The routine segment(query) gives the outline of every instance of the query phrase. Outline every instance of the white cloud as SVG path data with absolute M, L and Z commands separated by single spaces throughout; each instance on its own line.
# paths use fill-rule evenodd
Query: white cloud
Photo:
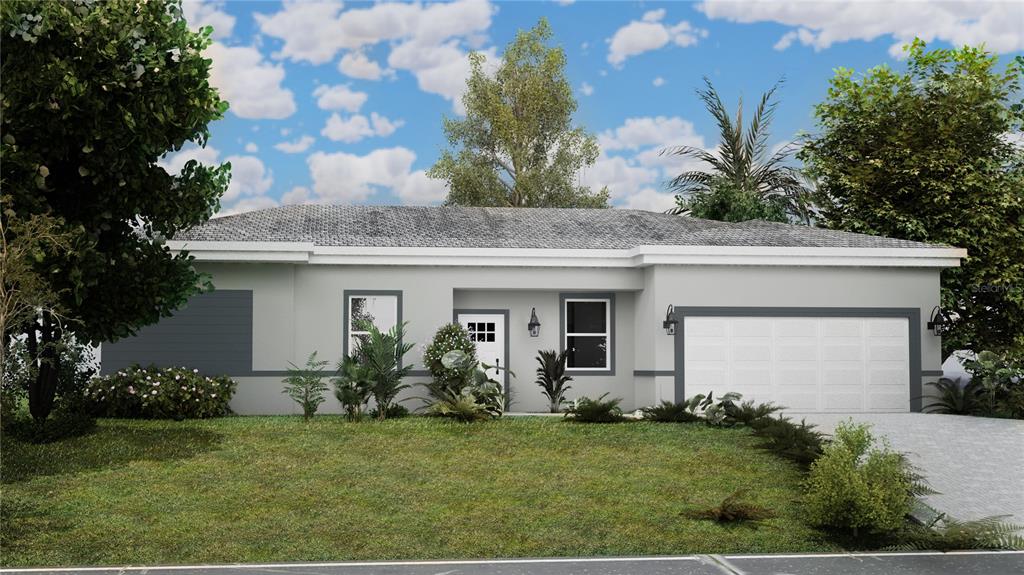
M 158 163 L 166 171 L 171 175 L 175 175 L 179 174 L 189 160 L 195 159 L 199 164 L 214 167 L 220 164 L 219 155 L 219 150 L 209 145 L 203 148 L 190 144 L 181 150 L 170 154 L 161 159 Z
M 281 205 L 287 205 L 311 203 L 311 192 L 308 187 L 300 186 L 296 186 L 281 196 Z
M 579 90 L 586 96 L 590 96 L 594 93 L 594 89 L 591 85 L 586 82 L 583 82 Z
M 665 15 L 664 8 L 646 12 L 639 21 L 635 20 L 618 29 L 608 41 L 609 45 L 608 62 L 619 69 L 627 59 L 649 51 L 660 49 L 671 42 L 678 46 L 685 47 L 693 45 L 708 35 L 707 30 L 693 27 L 689 22 L 684 20 L 670 26 L 661 21 Z
M 362 202 L 383 188 L 394 190 L 403 185 L 410 176 L 410 169 L 416 158 L 415 152 L 403 147 L 376 149 L 364 156 L 355 155 L 342 152 L 334 153 L 315 152 L 306 159 L 309 168 L 315 194 L 325 201 L 348 204 Z
M 233 155 L 224 160 L 231 163 L 231 180 L 227 190 L 223 196 L 221 201 L 230 202 L 244 196 L 263 196 L 269 190 L 273 183 L 272 175 L 259 158 L 252 156 Z
M 445 199 L 448 191 L 446 183 L 442 180 L 429 178 L 423 170 L 419 170 L 412 173 L 407 177 L 396 187 L 395 191 L 403 204 L 421 205 L 438 203 Z
M 279 132 L 282 137 L 286 137 L 287 136 L 291 133 L 291 129 L 287 128 L 281 128 Z
M 871 41 L 881 37 L 889 37 L 895 40 L 889 52 L 894 56 L 902 56 L 901 47 L 915 37 L 920 37 L 926 41 L 941 40 L 956 45 L 978 45 L 984 43 L 988 49 L 1003 53 L 1024 49 L 1024 35 L 1021 31 L 1024 20 L 1024 4 L 1017 2 L 994 2 L 988 1 L 964 2 L 918 1 L 914 2 L 834 1 L 743 2 L 731 0 L 706 0 L 697 8 L 711 19 L 723 19 L 740 23 L 775 22 L 796 28 L 785 33 L 775 45 L 776 50 L 784 50 L 796 41 L 820 51 L 835 44 L 855 40 Z
M 346 52 L 340 60 L 338 66 L 339 71 L 352 78 L 370 80 L 379 80 L 385 75 L 392 75 L 395 73 L 391 70 L 384 70 L 376 61 L 370 60 L 362 51 Z
M 660 174 L 659 170 L 638 165 L 637 161 L 618 156 L 610 156 L 601 154 L 593 166 L 583 171 L 580 178 L 581 184 L 590 186 L 593 190 L 607 186 L 613 203 L 618 203 L 627 198 L 640 192 L 641 189 L 657 184 Z
M 631 118 L 625 120 L 624 124 L 612 130 L 606 130 L 598 135 L 599 144 L 604 151 L 628 149 L 633 150 L 649 146 L 656 146 L 663 147 L 681 145 L 704 147 L 704 140 L 696 131 L 692 122 L 679 117 L 658 116 Z
M 239 117 L 249 119 L 282 119 L 290 116 L 297 110 L 292 92 L 281 85 L 286 75 L 283 66 L 272 64 L 263 60 L 262 54 L 254 47 L 228 47 L 218 42 L 214 42 L 204 51 L 204 55 L 213 60 L 210 83 L 219 90 L 222 98 L 230 103 L 230 111 Z
M 262 33 L 283 40 L 284 44 L 276 57 L 318 64 L 329 62 L 341 51 L 358 51 L 385 41 L 391 46 L 388 62 L 389 68 L 405 70 L 415 75 L 421 90 L 440 95 L 454 103 L 457 112 L 460 108 L 459 98 L 464 90 L 469 68 L 465 48 L 481 48 L 486 39 L 484 34 L 490 26 L 494 9 L 487 0 L 457 0 L 449 3 L 406 3 L 380 2 L 365 8 L 342 9 L 342 2 L 307 3 L 286 1 L 282 10 L 271 15 L 257 14 L 256 19 Z M 344 73 L 357 77 L 372 76 L 377 72 L 357 55 L 346 54 L 339 66 Z M 493 48 L 484 52 L 494 53 Z
M 660 192 L 651 188 L 643 188 L 638 192 L 628 197 L 621 205 L 622 208 L 635 209 L 659 212 L 663 212 L 676 206 L 675 198 L 675 194 L 670 192 Z
M 235 17 L 223 11 L 224 2 L 217 2 L 193 0 L 184 0 L 182 4 L 182 12 L 190 29 L 198 31 L 202 27 L 209 26 L 213 28 L 212 39 L 223 39 L 231 36 L 236 21 Z
M 256 153 L 260 150 L 259 149 L 257 144 L 253 142 L 248 142 L 245 146 L 244 148 L 247 153 Z
M 659 77 L 654 78 L 652 81 L 652 85 L 655 87 L 659 87 L 664 86 L 665 82 L 664 78 L 659 76 Z
M 364 92 L 353 91 L 346 85 L 337 85 L 333 86 L 321 85 L 314 90 L 313 94 L 317 99 L 317 104 L 319 108 L 327 110 L 343 110 L 352 113 L 358 112 L 369 96 Z
M 274 148 L 282 152 L 291 154 L 305 152 L 314 143 L 315 139 L 314 137 L 308 135 L 304 135 L 293 141 L 286 141 L 280 142 L 274 145 Z
M 358 114 L 343 120 L 338 113 L 333 113 L 320 133 L 331 140 L 352 143 L 357 142 L 367 137 L 385 137 L 390 135 L 405 124 L 403 120 L 392 120 L 373 112 L 368 120 L 366 116 Z

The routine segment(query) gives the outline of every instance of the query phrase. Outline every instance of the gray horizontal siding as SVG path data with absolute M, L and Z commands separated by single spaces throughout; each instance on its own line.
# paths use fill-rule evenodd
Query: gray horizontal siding
M 253 296 L 251 290 L 219 290 L 192 297 L 186 305 L 158 323 L 141 329 L 136 336 L 103 345 L 101 355 L 101 373 L 110 373 L 135 364 L 146 366 L 152 364 L 162 367 L 179 366 L 194 368 L 207 375 L 243 375 L 252 372 L 253 311 Z

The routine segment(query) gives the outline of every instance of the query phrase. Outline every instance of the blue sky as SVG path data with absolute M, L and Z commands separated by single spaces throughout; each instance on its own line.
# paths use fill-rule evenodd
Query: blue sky
M 1006 60 L 1024 50 L 1024 4 L 1011 2 L 750 2 L 731 0 L 696 2 L 498 2 L 458 0 L 453 3 L 186 1 L 185 14 L 191 26 L 213 25 L 215 42 L 205 53 L 214 61 L 212 81 L 232 106 L 225 118 L 211 125 L 212 136 L 206 149 L 187 149 L 164 160 L 171 170 L 193 157 L 205 163 L 232 161 L 234 181 L 222 202 L 222 213 L 304 202 L 363 204 L 438 204 L 445 196 L 443 184 L 424 175 L 446 144 L 441 128 L 441 117 L 458 115 L 469 51 L 483 51 L 493 62 L 519 29 L 530 28 L 545 16 L 568 59 L 567 72 L 579 102 L 576 121 L 598 136 L 603 152 L 596 165 L 579 175 L 582 181 L 596 187 L 609 186 L 615 206 L 662 210 L 673 203 L 664 182 L 687 165 L 658 155 L 664 146 L 683 144 L 713 148 L 716 129 L 693 92 L 708 75 L 731 108 L 741 96 L 752 105 L 763 91 L 785 76 L 771 142 L 782 146 L 800 132 L 814 130 L 813 105 L 824 97 L 835 67 L 849 67 L 861 71 L 883 63 L 901 69 L 900 46 L 917 35 L 934 47 L 983 43 Z

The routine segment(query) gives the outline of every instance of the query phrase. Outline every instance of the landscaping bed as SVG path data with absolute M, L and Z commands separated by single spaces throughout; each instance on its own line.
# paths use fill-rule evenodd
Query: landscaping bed
M 100 420 L 96 433 L 51 444 L 31 445 L 4 438 L 0 476 L 3 482 L 2 559 L 3 566 L 201 563 L 437 558 L 800 552 L 837 550 L 822 534 L 804 523 L 799 502 L 801 473 L 795 465 L 757 448 L 749 430 L 712 428 L 704 425 L 639 422 L 614 425 L 582 425 L 551 418 L 506 418 L 469 425 L 433 418 L 414 418 L 349 424 L 338 417 L 323 416 L 306 423 L 294 417 L 240 417 L 182 421 Z M 692 513 L 715 505 L 739 489 L 749 501 L 772 511 L 775 516 L 757 523 L 731 526 L 689 517 Z

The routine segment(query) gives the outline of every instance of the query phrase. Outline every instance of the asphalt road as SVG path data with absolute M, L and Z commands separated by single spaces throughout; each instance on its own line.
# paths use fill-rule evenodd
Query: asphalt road
M 529 559 L 461 561 L 309 563 L 242 565 L 92 568 L 32 569 L 1 569 L 0 573 L 20 573 L 64 575 L 69 573 L 144 575 L 1017 575 L 1024 574 L 1024 552 L 959 552 L 952 553 L 824 554 L 796 555 L 730 556 L 708 555 L 672 557 Z

